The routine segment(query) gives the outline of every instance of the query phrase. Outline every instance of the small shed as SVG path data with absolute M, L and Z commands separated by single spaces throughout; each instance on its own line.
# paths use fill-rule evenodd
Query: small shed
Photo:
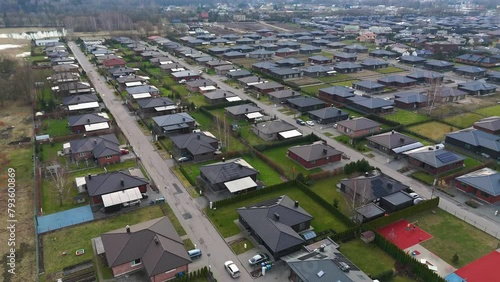
M 365 243 L 369 243 L 373 241 L 374 241 L 375 237 L 375 233 L 373 231 L 369 230 L 362 233 L 361 234 L 361 240 L 365 242 Z
M 381 198 L 380 201 L 380 206 L 388 212 L 393 212 L 398 211 L 404 209 L 413 205 L 413 198 L 409 195 L 406 193 L 402 191 L 398 191 L 398 192 L 391 194 Z
M 384 216 L 385 212 L 385 210 L 374 203 L 370 203 L 363 206 L 356 208 L 356 220 L 360 223 L 364 223 Z

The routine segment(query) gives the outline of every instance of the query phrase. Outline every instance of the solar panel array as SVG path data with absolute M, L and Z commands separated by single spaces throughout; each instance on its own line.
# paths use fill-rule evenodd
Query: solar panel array
M 360 269 L 356 266 L 356 265 L 346 258 L 343 254 L 339 253 L 335 253 L 336 257 L 333 259 L 334 263 L 338 266 L 340 266 L 340 262 L 343 262 L 350 266 L 350 270 L 356 271 Z
M 446 152 L 442 154 L 436 156 L 437 159 L 443 163 L 449 163 L 454 161 L 457 160 L 457 156 L 454 153 L 450 152 Z

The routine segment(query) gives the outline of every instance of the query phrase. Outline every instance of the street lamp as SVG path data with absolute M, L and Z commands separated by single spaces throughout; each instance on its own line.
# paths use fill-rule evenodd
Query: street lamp
M 212 254 L 208 253 L 207 255 L 208 259 L 208 266 L 210 272 L 211 270 L 210 259 L 210 255 Z

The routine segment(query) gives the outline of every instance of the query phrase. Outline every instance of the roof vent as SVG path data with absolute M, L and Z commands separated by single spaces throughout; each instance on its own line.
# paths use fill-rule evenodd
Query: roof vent
M 294 205 L 296 209 L 297 208 L 299 207 L 299 201 L 295 201 Z
M 182 119 L 184 122 L 186 120 L 184 116 Z
M 340 109 L 337 111 L 339 115 L 341 114 L 341 110 Z
M 394 134 L 396 132 L 393 130 L 392 129 L 391 134 Z
M 369 175 L 369 173 L 367 172 L 365 172 L 365 177 L 368 177 Z
M 156 235 L 154 238 L 155 245 L 156 243 L 158 246 L 159 242 L 158 238 Z
M 326 247 L 326 244 L 322 244 L 319 249 L 321 251 L 319 252 L 324 252 Z
M 325 273 L 325 272 L 321 270 L 321 271 L 318 272 L 317 275 L 320 279 Z
M 248 112 L 250 110 L 247 108 L 246 107 L 245 112 Z
M 87 119 L 87 123 L 90 123 L 90 119 Z
M 94 139 L 94 143 L 97 144 L 97 139 Z
M 197 139 L 200 140 L 201 138 L 200 134 L 198 132 L 197 137 Z
M 126 231 L 127 233 L 131 233 L 130 226 L 128 225 L 126 225 Z
M 274 216 L 277 221 L 279 220 L 280 216 L 278 213 L 274 213 Z
M 428 150 L 431 151 L 433 150 L 433 147 L 428 147 Z
M 225 162 L 225 158 L 223 156 L 222 161 L 223 162 Z
M 88 179 L 91 180 L 92 178 L 92 176 L 89 172 L 88 177 Z
M 121 186 L 124 186 L 124 181 L 122 177 L 120 181 L 121 182 Z
M 405 139 L 404 138 L 400 138 L 400 143 L 404 143 L 405 141 Z

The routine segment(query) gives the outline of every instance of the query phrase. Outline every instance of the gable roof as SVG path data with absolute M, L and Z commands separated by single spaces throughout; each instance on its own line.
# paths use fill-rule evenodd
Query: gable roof
M 236 210 L 240 216 L 266 244 L 270 248 L 275 252 L 278 252 L 303 243 L 304 239 L 295 231 L 290 227 L 298 224 L 312 220 L 314 218 L 300 206 L 295 207 L 295 202 L 285 195 L 280 197 L 268 200 L 251 206 L 239 208 Z M 279 219 L 274 215 L 279 214 Z
M 335 65 L 334 66 L 335 69 L 351 69 L 362 68 L 362 66 L 356 63 L 350 62 L 341 62 Z
M 403 103 L 407 104 L 414 103 L 421 103 L 429 101 L 427 95 L 421 93 L 415 92 L 405 92 L 403 93 L 398 93 L 394 94 L 395 99 L 393 100 Z
M 131 262 L 137 259 L 141 259 L 148 275 L 151 277 L 190 263 L 191 261 L 184 247 L 183 242 L 170 221 L 167 216 L 130 226 L 130 233 L 124 228 L 119 229 L 102 234 L 101 237 L 107 260 L 109 266 L 112 267 Z
M 75 126 L 91 124 L 106 122 L 110 122 L 108 118 L 104 117 L 104 114 L 91 113 L 89 114 L 78 115 L 72 116 L 68 116 L 68 123 L 70 127 Z
M 262 109 L 252 104 L 243 104 L 239 105 L 227 107 L 226 106 L 225 110 L 233 115 L 238 115 L 256 112 L 260 112 L 263 110 Z
M 98 196 L 108 194 L 114 192 L 121 191 L 132 188 L 148 184 L 146 180 L 126 173 L 121 171 L 106 173 L 97 175 L 87 176 L 85 178 L 87 189 L 89 196 Z
M 497 88 L 497 86 L 490 84 L 478 81 L 468 81 L 470 82 L 462 83 L 458 84 L 458 87 L 463 90 L 472 91 L 489 91 L 493 90 Z
M 380 123 L 374 121 L 367 118 L 361 117 L 352 119 L 348 120 L 340 121 L 337 124 L 350 129 L 354 131 L 357 131 L 376 127 L 380 127 Z
M 216 83 L 211 80 L 203 79 L 198 79 L 200 80 L 195 80 L 187 82 L 186 83 L 187 86 L 192 87 L 200 87 L 209 86 L 213 86 L 217 85 Z
M 474 123 L 474 127 L 476 128 L 477 127 L 492 131 L 499 131 L 500 129 L 500 116 L 494 116 L 490 117 L 484 118 Z
M 216 90 L 205 93 L 204 92 L 204 96 L 208 99 L 212 100 L 226 98 L 233 97 L 237 97 L 237 95 L 230 91 L 222 90 L 223 89 L 218 89 Z
M 467 174 L 458 177 L 455 179 L 472 186 L 493 196 L 500 196 L 500 173 L 490 168 L 486 167 L 476 171 L 471 172 Z
M 154 86 L 148 85 L 142 85 L 138 86 L 128 87 L 124 90 L 129 94 L 132 95 L 136 94 L 149 93 L 155 93 L 159 92 L 159 89 Z
M 283 132 L 296 129 L 296 127 L 284 121 L 280 120 L 273 120 L 271 121 L 270 121 L 258 123 L 254 126 L 258 131 L 263 133 L 264 134 L 271 134 Z
M 454 70 L 457 71 L 469 73 L 480 73 L 485 72 L 487 71 L 483 68 L 473 66 L 469 66 L 464 65 L 460 66 L 454 67 Z
M 342 152 L 328 145 L 321 142 L 305 145 L 301 145 L 288 148 L 288 151 L 293 153 L 298 156 L 302 159 L 308 162 L 317 160 L 342 154 Z
M 202 133 L 191 133 L 189 134 L 184 134 L 176 136 L 171 137 L 172 142 L 180 149 L 186 149 L 194 156 L 202 154 L 213 152 L 217 150 L 210 144 L 218 141 L 217 139 L 206 135 Z
M 259 172 L 249 165 L 245 160 L 241 159 L 235 159 L 217 163 L 205 165 L 199 168 L 201 174 L 203 174 L 208 181 L 212 184 L 219 184 L 234 180 L 243 178 L 249 176 L 255 175 Z
M 180 124 L 193 122 L 196 120 L 189 115 L 189 114 L 182 112 L 183 113 L 178 113 L 160 116 L 154 117 L 152 118 L 158 126 L 163 127 Z
M 362 67 L 363 66 L 375 66 L 384 65 L 388 65 L 388 62 L 382 60 L 374 59 L 367 59 L 361 62 Z
M 391 131 L 389 132 L 383 133 L 367 137 L 367 141 L 368 140 L 375 143 L 390 149 L 392 149 L 404 146 L 418 142 L 418 141 L 410 137 L 395 131 Z
M 268 95 L 277 98 L 286 98 L 300 95 L 300 93 L 290 89 L 284 89 L 286 90 L 281 90 L 275 91 L 268 93 Z
M 352 101 L 353 103 L 365 108 L 372 109 L 376 109 L 386 107 L 390 107 L 394 105 L 394 102 L 375 97 L 375 98 L 356 97 L 359 95 L 347 99 Z
M 87 137 L 82 139 L 72 140 L 70 142 L 71 154 L 75 154 L 92 151 L 93 156 L 96 158 L 107 157 L 107 156 L 118 155 L 120 154 L 119 142 L 115 134 L 108 134 L 92 137 Z
M 398 191 L 407 189 L 410 186 L 405 185 L 400 182 L 395 180 L 384 174 L 374 174 L 376 175 L 360 176 L 355 178 L 345 179 L 341 180 L 340 183 L 352 190 L 356 190 L 358 194 L 359 194 L 367 200 L 371 200 L 389 195 Z
M 413 79 L 405 76 L 399 75 L 389 75 L 378 79 L 378 82 L 391 83 L 395 82 L 400 83 L 410 83 L 417 82 Z
M 319 89 L 320 92 L 323 92 L 327 94 L 342 97 L 346 97 L 346 98 L 355 96 L 354 95 L 354 89 L 343 86 L 333 86 L 331 87 Z
M 411 78 L 412 79 L 420 79 L 424 78 L 425 79 L 441 79 L 445 76 L 443 74 L 431 71 L 419 70 L 417 70 L 407 75 L 407 77 Z

